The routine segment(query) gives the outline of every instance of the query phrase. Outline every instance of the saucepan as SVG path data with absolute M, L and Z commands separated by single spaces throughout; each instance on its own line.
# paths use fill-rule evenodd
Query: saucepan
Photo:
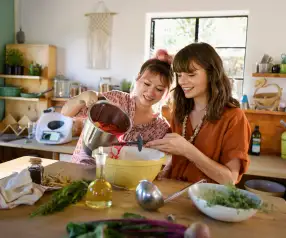
M 125 134 L 131 127 L 132 123 L 127 113 L 126 113 L 120 108 L 116 105 L 106 100 L 100 100 L 91 106 L 88 111 L 88 117 L 85 123 L 83 130 L 83 146 L 84 150 L 87 154 L 91 156 L 93 151 L 97 149 L 101 146 L 103 147 L 107 147 L 119 142 L 118 139 L 119 136 Z M 117 134 L 107 132 L 105 129 L 100 128 L 99 124 L 111 125 L 117 127 Z
M 22 96 L 20 97 L 29 98 L 39 98 L 44 95 L 44 94 L 53 90 L 55 88 L 50 88 L 52 89 L 49 89 L 40 93 L 23 93 L 19 94 Z

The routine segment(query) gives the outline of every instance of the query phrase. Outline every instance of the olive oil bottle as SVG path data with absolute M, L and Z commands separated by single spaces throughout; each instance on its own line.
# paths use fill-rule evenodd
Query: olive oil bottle
M 249 150 L 250 154 L 259 156 L 260 155 L 261 147 L 261 134 L 259 130 L 259 127 L 260 126 L 256 125 L 254 131 L 252 132 L 250 146 Z
M 95 208 L 107 208 L 111 206 L 112 204 L 112 187 L 110 183 L 105 179 L 105 166 L 107 154 L 103 153 L 103 148 L 99 147 L 98 151 L 99 152 L 94 154 L 96 161 L 96 179 L 92 182 L 89 185 L 86 196 L 86 204 L 88 207 Z

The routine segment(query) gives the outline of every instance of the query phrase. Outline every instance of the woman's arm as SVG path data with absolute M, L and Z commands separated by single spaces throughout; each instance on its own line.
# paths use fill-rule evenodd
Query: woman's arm
M 217 162 L 211 159 L 191 144 L 188 144 L 191 148 L 184 150 L 186 151 L 184 156 L 194 163 L 200 170 L 210 178 L 215 181 L 221 184 L 227 184 L 229 183 L 236 184 L 237 180 L 238 180 L 239 172 L 241 167 L 241 163 L 239 159 L 235 158 L 231 159 L 229 162 L 224 165 Z M 189 151 L 191 152 L 186 152 Z
M 89 165 L 94 165 L 96 164 L 94 159 L 90 156 L 86 154 L 83 148 L 83 131 L 80 136 L 75 149 L 72 156 L 72 163 L 82 164 Z
M 77 114 L 79 113 L 79 111 L 85 107 L 89 107 L 91 104 L 95 103 L 98 99 L 98 93 L 94 91 L 85 91 L 79 95 L 68 100 L 63 107 L 60 113 L 66 116 L 73 117 Z
M 233 183 L 233 184 L 237 182 L 241 165 L 239 159 L 234 158 L 224 165 L 217 162 L 211 159 L 205 155 L 194 146 L 181 136 L 175 133 L 171 133 L 173 134 L 168 134 L 162 139 L 157 140 L 148 142 L 146 146 L 155 149 L 169 153 L 175 155 L 180 155 L 185 157 L 191 161 L 205 174 L 210 178 L 215 181 L 221 184 Z
M 249 123 L 244 113 L 241 109 L 233 109 L 227 120 L 225 118 L 225 123 L 227 123 L 227 127 L 224 133 L 220 153 L 219 161 L 216 162 L 204 154 L 192 144 L 190 143 L 184 138 L 178 134 L 167 134 L 163 139 L 154 141 L 147 144 L 149 147 L 167 152 L 175 155 L 179 155 L 183 156 L 194 163 L 205 175 L 217 182 L 223 184 L 231 182 L 236 183 L 240 180 L 242 176 L 246 171 L 249 165 L 248 151 L 251 134 L 251 131 Z

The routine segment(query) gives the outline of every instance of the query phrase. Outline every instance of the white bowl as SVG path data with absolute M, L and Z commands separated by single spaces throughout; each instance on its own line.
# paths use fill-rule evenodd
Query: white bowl
M 281 184 L 274 182 L 266 180 L 256 179 L 252 180 L 250 180 L 246 181 L 244 185 L 246 189 L 247 190 L 256 194 L 267 195 L 278 197 L 283 197 L 286 190 L 285 186 Z
M 188 192 L 189 196 L 197 208 L 202 212 L 208 216 L 217 220 L 228 222 L 239 222 L 248 219 L 257 213 L 257 209 L 247 209 L 249 210 L 231 208 L 219 205 L 209 206 L 207 205 L 207 201 L 201 198 L 206 192 L 210 190 L 225 191 L 228 189 L 223 185 L 207 183 L 203 183 L 199 184 L 195 184 L 189 188 Z M 262 204 L 262 200 L 256 194 L 243 190 L 239 189 L 239 191 L 261 204 Z

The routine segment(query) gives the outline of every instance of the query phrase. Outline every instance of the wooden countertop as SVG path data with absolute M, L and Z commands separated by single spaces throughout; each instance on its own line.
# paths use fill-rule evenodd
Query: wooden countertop
M 17 148 L 29 149 L 45 151 L 60 153 L 67 154 L 73 154 L 73 152 L 76 146 L 78 139 L 79 138 L 72 138 L 74 139 L 70 142 L 65 144 L 55 145 L 51 145 L 39 143 L 34 139 L 28 141 L 30 142 L 26 143 L 25 144 L 26 139 L 21 139 L 9 142 L 4 142 L 0 140 L 0 146 L 12 147 Z
M 21 237 L 25 238 L 36 237 L 65 237 L 66 233 L 65 229 L 68 222 L 79 222 L 90 221 L 99 219 L 118 218 L 125 212 L 137 213 L 150 218 L 163 220 L 169 214 L 175 215 L 178 223 L 188 225 L 196 221 L 200 221 L 206 223 L 210 228 L 212 237 L 228 238 L 230 234 L 232 238 L 242 238 L 254 237 L 265 238 L 272 237 L 279 238 L 285 237 L 286 211 L 286 205 L 284 199 L 273 197 L 264 198 L 265 202 L 274 205 L 274 210 L 268 214 L 262 213 L 258 213 L 253 217 L 245 222 L 237 223 L 225 223 L 214 220 L 206 216 L 197 210 L 189 199 L 186 194 L 167 204 L 157 212 L 148 212 L 141 209 L 136 203 L 134 191 L 122 191 L 114 190 L 113 195 L 113 204 L 111 208 L 100 210 L 92 210 L 81 204 L 74 205 L 67 208 L 62 212 L 43 217 L 29 218 L 29 214 L 40 204 L 44 203 L 49 198 L 49 194 L 45 194 L 35 206 L 20 206 L 10 210 L 2 210 L 0 222 L 1 237 Z M 90 179 L 94 177 L 95 169 L 91 167 L 59 161 L 54 161 L 43 159 L 43 163 L 45 166 L 45 172 L 52 173 L 56 173 L 63 170 L 66 175 L 72 176 L 75 179 L 83 178 Z M 187 183 L 169 180 L 164 180 L 155 182 L 162 192 L 166 196 L 184 187 Z M 16 160 L 23 165 L 25 168 L 30 157 L 23 157 Z M 12 166 L 11 161 L 0 165 L 0 171 L 4 169 Z
M 265 155 L 259 156 L 250 156 L 251 163 L 248 170 L 245 174 L 267 177 L 286 179 L 286 160 L 283 159 L 277 156 Z M 13 146 L 18 145 L 18 148 L 35 149 L 55 152 L 68 154 L 72 154 L 76 144 L 78 140 L 74 140 L 70 143 L 62 145 L 48 145 L 40 144 L 35 141 L 30 144 L 24 144 L 24 139 L 23 142 L 19 141 L 10 142 L 8 143 L 13 143 Z M 20 171 L 21 166 L 26 163 L 21 160 L 26 157 L 23 157 L 16 160 L 9 161 L 3 164 L 0 164 L 0 178 L 9 173 L 12 167 L 16 171 Z M 0 147 L 2 144 L 4 142 L 0 142 Z M 7 169 L 4 168 L 7 167 Z
M 246 174 L 252 175 L 269 177 L 276 178 L 286 179 L 286 160 L 281 158 L 277 156 L 265 155 L 262 155 L 258 156 L 250 156 L 250 166 Z
M 19 172 L 31 165 L 30 164 L 29 159 L 30 161 L 30 156 L 25 156 L 7 162 L 1 163 L 0 164 L 0 179 L 1 179 L 10 175 L 15 172 Z M 46 159 L 42 159 L 42 164 L 45 168 L 46 167 L 57 162 L 57 160 Z

